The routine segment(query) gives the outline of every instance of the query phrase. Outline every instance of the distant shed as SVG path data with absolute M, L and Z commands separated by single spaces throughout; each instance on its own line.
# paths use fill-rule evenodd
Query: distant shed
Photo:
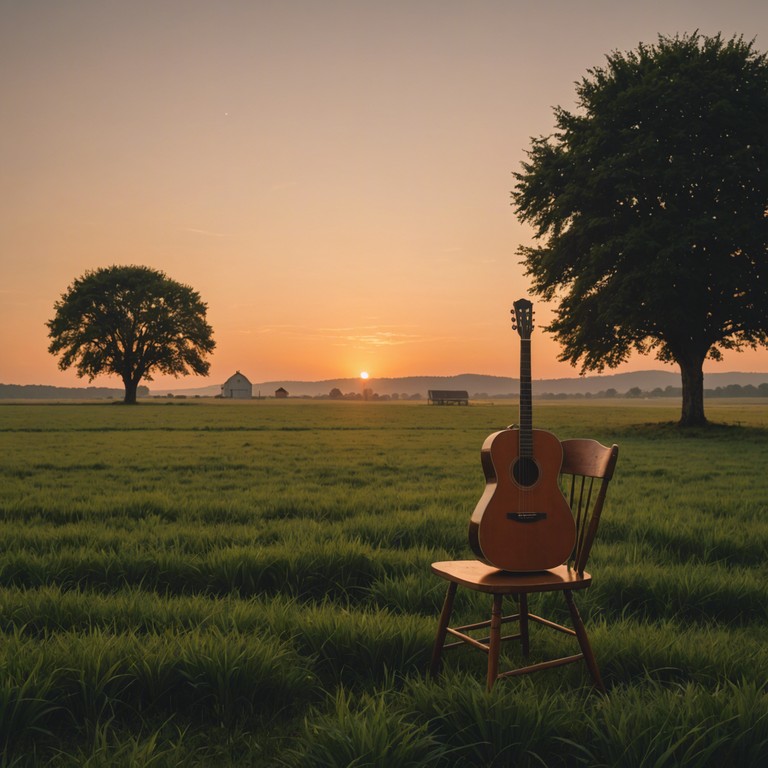
M 233 399 L 248 399 L 252 398 L 252 383 L 241 373 L 237 370 L 222 386 L 222 398 Z
M 469 397 L 467 391 L 441 390 L 428 390 L 428 403 L 435 405 L 469 405 Z
M 284 387 L 280 387 L 276 390 L 275 391 L 274 396 L 277 398 L 287 398 L 289 394 L 287 390 Z

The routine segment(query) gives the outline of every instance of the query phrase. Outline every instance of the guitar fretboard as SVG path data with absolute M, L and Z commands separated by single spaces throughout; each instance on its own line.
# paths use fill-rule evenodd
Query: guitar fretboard
M 521 338 L 520 375 L 520 408 L 519 452 L 520 458 L 533 458 L 532 410 L 531 354 L 531 342 L 530 338 L 525 339 Z

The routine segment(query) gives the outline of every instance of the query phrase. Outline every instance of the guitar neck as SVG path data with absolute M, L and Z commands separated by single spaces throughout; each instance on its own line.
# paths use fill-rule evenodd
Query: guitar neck
M 531 339 L 521 339 L 520 370 L 520 391 L 519 414 L 520 425 L 519 436 L 519 455 L 524 458 L 533 458 L 532 406 L 531 357 Z

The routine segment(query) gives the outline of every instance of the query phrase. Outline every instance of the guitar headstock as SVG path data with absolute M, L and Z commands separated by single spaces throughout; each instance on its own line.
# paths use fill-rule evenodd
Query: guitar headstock
M 532 302 L 526 299 L 520 299 L 514 302 L 512 311 L 513 315 L 512 324 L 513 329 L 517 330 L 522 339 L 530 339 L 533 328 L 533 306 Z

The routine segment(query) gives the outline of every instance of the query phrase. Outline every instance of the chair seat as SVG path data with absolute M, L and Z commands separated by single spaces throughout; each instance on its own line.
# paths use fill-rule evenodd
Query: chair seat
M 505 594 L 528 593 L 562 590 L 575 590 L 587 588 L 591 582 L 591 575 L 586 572 L 580 574 L 575 570 L 564 565 L 543 571 L 533 572 L 511 572 L 502 570 L 478 560 L 455 560 L 432 563 L 431 570 L 440 577 L 474 590 L 492 594 Z

